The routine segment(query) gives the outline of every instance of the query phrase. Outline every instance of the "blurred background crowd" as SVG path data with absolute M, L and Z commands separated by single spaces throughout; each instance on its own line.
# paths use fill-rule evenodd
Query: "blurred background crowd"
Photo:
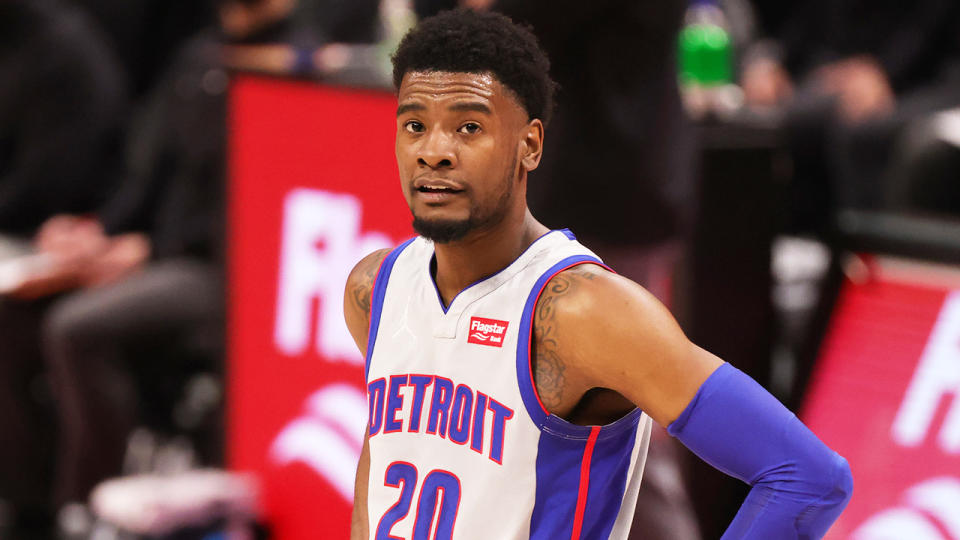
M 772 181 L 779 185 L 769 225 L 777 237 L 794 239 L 759 252 L 766 266 L 789 276 L 813 259 L 817 279 L 839 264 L 845 216 L 868 212 L 960 219 L 960 5 L 954 0 L 717 0 L 412 0 L 0 0 L 0 435 L 0 538 L 86 537 L 93 517 L 86 505 L 96 484 L 119 475 L 223 465 L 223 447 L 227 97 L 235 72 L 257 72 L 331 84 L 386 87 L 390 49 L 412 21 L 447 8 L 492 9 L 531 25 L 552 60 L 552 74 L 560 86 L 558 110 L 548 132 L 543 162 L 530 185 L 532 212 L 550 227 L 568 227 L 611 266 L 647 287 L 672 308 L 696 340 L 697 300 L 692 282 L 711 197 L 738 197 L 742 182 L 708 188 L 701 183 L 728 163 L 727 176 L 752 174 L 749 164 L 724 161 L 722 150 L 751 145 L 777 150 Z M 635 526 L 648 539 L 691 539 L 719 537 L 725 514 L 711 515 L 709 498 L 690 497 L 690 458 L 663 433 L 655 434 Z M 738 362 L 737 351 L 716 351 L 749 372 L 794 407 L 810 367 L 801 361 L 811 333 L 799 315 L 813 310 L 820 297 L 817 288 L 802 301 L 779 305 L 781 323 L 766 327 L 782 353 Z M 758 295 L 770 295 L 770 284 L 760 279 Z

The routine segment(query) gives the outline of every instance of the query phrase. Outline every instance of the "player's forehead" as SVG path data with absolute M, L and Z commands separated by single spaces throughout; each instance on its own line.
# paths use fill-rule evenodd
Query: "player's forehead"
M 400 106 L 411 103 L 430 104 L 451 104 L 461 102 L 476 102 L 486 104 L 492 111 L 502 113 L 513 107 L 520 107 L 512 92 L 506 87 L 492 74 L 488 72 L 479 73 L 438 71 L 410 71 L 403 76 L 398 92 L 398 101 Z

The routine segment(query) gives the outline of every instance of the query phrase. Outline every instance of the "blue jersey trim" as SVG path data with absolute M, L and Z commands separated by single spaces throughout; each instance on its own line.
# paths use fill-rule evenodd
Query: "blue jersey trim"
M 404 249 L 416 239 L 416 236 L 399 245 L 388 254 L 382 262 L 376 276 L 371 295 L 371 308 L 365 364 L 365 380 L 368 380 L 370 364 L 375 344 L 388 282 L 395 262 Z
M 578 515 L 576 511 L 581 488 L 585 483 L 586 495 L 585 506 L 580 517 L 578 539 L 608 538 L 619 514 L 625 492 L 639 424 L 633 423 L 612 430 L 608 428 L 586 428 L 590 431 L 598 429 L 603 436 L 598 436 L 591 449 L 588 439 L 555 436 L 546 430 L 540 435 L 536 465 L 536 485 L 534 506 L 531 514 L 530 539 L 546 540 L 572 538 Z M 584 476 L 583 463 L 590 451 L 588 472 Z
M 592 455 L 586 506 L 582 522 L 581 535 L 582 539 L 608 538 L 621 508 L 630 470 L 630 464 L 635 447 L 639 423 L 627 424 L 630 429 L 619 429 L 614 433 L 602 428 Z
M 531 514 L 530 529 L 530 540 L 539 540 L 570 539 L 572 533 L 581 479 L 581 465 L 587 445 L 587 439 L 574 439 L 562 437 L 553 437 L 541 432 L 537 451 L 535 501 Z
M 564 259 L 555 264 L 540 276 L 531 290 L 524 306 L 518 332 L 516 363 L 516 369 L 521 397 L 528 414 L 538 428 L 570 437 L 585 439 L 590 435 L 591 427 L 575 425 L 547 412 L 542 405 L 537 395 L 532 375 L 530 352 L 532 336 L 532 318 L 540 295 L 548 282 L 556 275 L 566 269 L 582 264 L 596 264 L 607 268 L 599 259 L 588 255 L 575 255 Z M 636 423 L 642 413 L 641 409 L 636 409 L 620 419 L 603 427 L 600 435 L 601 439 L 629 428 Z
M 508 268 L 528 251 L 543 238 L 554 232 L 561 232 L 571 240 L 577 240 L 567 228 L 560 230 L 551 230 L 543 234 L 535 240 L 509 264 L 500 270 L 489 276 L 480 279 L 470 284 L 454 296 L 454 297 L 448 305 L 444 305 L 443 300 L 435 281 L 431 267 L 435 258 L 435 254 L 428 259 L 428 266 L 427 271 L 430 281 L 434 288 L 437 296 L 438 302 L 444 314 L 446 314 L 451 306 L 461 294 L 473 287 L 496 276 Z
M 541 431 L 549 415 L 542 405 L 536 393 L 531 371 L 530 352 L 532 336 L 532 321 L 537 301 L 547 282 L 560 272 L 573 266 L 590 263 L 601 264 L 598 259 L 585 255 L 575 255 L 562 260 L 552 266 L 538 278 L 531 290 L 523 308 L 518 334 L 516 361 L 516 369 L 521 397 L 528 414 Z M 579 429 L 577 435 L 589 435 L 589 428 L 583 427 L 583 431 Z

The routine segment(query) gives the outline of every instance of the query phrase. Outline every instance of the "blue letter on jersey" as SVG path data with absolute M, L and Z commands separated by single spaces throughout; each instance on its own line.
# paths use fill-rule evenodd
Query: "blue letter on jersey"
M 477 392 L 476 405 L 474 408 L 474 414 L 472 434 L 471 447 L 474 451 L 482 454 L 483 448 L 483 442 L 484 420 L 487 407 L 487 396 L 481 392 Z
M 514 415 L 514 411 L 491 398 L 489 402 L 489 408 L 494 414 L 492 430 L 490 459 L 502 465 L 502 457 L 504 442 L 505 422 Z
M 451 380 L 443 377 L 435 377 L 434 390 L 429 413 L 427 433 L 434 434 L 438 433 L 442 437 L 446 437 L 446 428 L 448 423 L 449 413 L 454 388 Z
M 473 391 L 465 385 L 457 385 L 455 393 L 453 405 L 451 413 L 449 429 L 449 436 L 452 441 L 458 444 L 465 444 L 470 436 L 471 420 L 473 401 Z
M 410 375 L 408 384 L 414 387 L 414 393 L 411 414 L 408 429 L 409 432 L 419 432 L 421 418 L 426 386 L 430 385 L 433 380 L 433 376 L 421 375 Z
M 386 383 L 385 379 L 381 378 L 368 384 L 369 406 L 369 421 L 370 427 L 369 432 L 372 437 L 380 431 L 382 424 L 385 388 Z
M 387 395 L 384 425 L 384 433 L 392 433 L 402 430 L 402 421 L 396 420 L 396 412 L 403 408 L 403 402 L 399 392 L 402 387 L 407 383 L 407 375 L 396 375 L 390 377 L 390 383 Z

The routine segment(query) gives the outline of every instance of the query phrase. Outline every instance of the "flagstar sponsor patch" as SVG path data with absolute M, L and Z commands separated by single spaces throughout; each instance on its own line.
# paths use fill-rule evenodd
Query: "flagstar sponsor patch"
M 508 325 L 508 321 L 503 321 L 478 317 L 471 317 L 468 338 L 468 343 L 498 347 L 502 347 Z

